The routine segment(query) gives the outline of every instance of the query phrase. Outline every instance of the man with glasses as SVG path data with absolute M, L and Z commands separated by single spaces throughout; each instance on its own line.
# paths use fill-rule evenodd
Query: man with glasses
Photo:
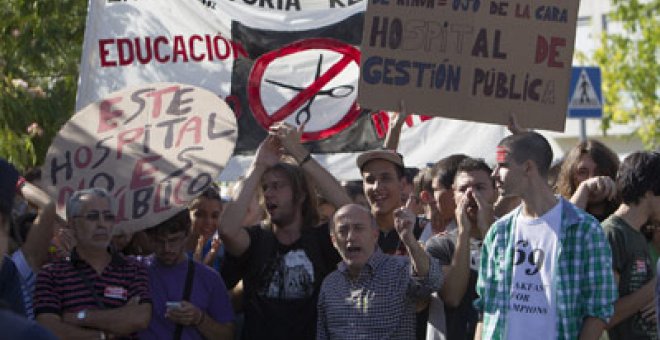
M 105 189 L 91 188 L 74 192 L 67 202 L 66 211 L 68 224 L 72 227 L 77 243 L 69 259 L 63 259 L 44 267 L 37 277 L 34 306 L 36 320 L 61 338 L 68 339 L 74 338 L 103 339 L 114 337 L 138 338 L 136 332 L 147 327 L 151 317 L 151 301 L 148 285 L 146 268 L 135 261 L 129 260 L 119 254 L 108 252 L 115 220 L 113 199 Z
M 185 209 L 172 217 L 147 231 L 154 245 L 155 258 L 148 269 L 150 288 L 153 299 L 153 314 L 148 329 L 140 333 L 140 339 L 233 339 L 233 312 L 223 280 L 218 273 L 209 267 L 194 261 L 186 253 L 186 245 L 190 229 L 189 211 Z

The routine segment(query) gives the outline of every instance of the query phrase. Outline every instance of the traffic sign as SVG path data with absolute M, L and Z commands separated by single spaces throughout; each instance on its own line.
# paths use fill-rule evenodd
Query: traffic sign
M 569 91 L 568 118 L 598 118 L 602 117 L 602 106 L 603 102 L 601 86 L 601 73 L 599 67 L 573 67 Z

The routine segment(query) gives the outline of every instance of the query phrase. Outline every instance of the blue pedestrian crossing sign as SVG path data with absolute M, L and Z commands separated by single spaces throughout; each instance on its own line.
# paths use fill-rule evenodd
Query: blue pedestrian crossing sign
M 598 118 L 602 117 L 602 105 L 603 103 L 601 85 L 601 73 L 599 67 L 573 67 L 569 91 L 568 118 Z

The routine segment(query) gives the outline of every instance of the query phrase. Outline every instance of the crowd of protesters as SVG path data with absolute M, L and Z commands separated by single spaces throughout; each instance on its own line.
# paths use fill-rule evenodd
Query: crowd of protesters
M 0 158 L 0 312 L 2 339 L 447 339 L 657 339 L 658 290 L 656 265 L 660 248 L 660 152 L 633 152 L 621 161 L 606 145 L 594 140 L 583 141 L 568 152 L 560 165 L 554 164 L 549 142 L 540 134 L 511 127 L 512 133 L 497 145 L 494 165 L 462 153 L 448 156 L 423 169 L 406 168 L 403 156 L 396 152 L 399 124 L 394 124 L 382 149 L 363 152 L 356 159 L 362 181 L 340 183 L 314 158 L 300 141 L 301 130 L 284 123 L 275 123 L 259 147 L 251 165 L 230 196 L 223 198 L 213 184 L 173 217 L 137 232 L 116 228 L 115 199 L 102 188 L 79 189 L 67 199 L 65 220 L 57 216 L 52 199 L 39 187 L 38 174 L 20 176 L 10 163 Z

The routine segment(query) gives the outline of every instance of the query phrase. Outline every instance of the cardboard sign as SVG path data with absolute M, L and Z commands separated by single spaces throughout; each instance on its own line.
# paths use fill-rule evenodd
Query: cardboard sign
M 172 216 L 217 178 L 233 152 L 237 136 L 236 119 L 227 104 L 212 92 L 193 86 L 174 83 L 154 83 L 109 94 L 104 100 L 89 105 L 77 113 L 62 128 L 49 148 L 44 166 L 43 177 L 50 195 L 56 200 L 58 214 L 64 218 L 66 202 L 73 192 L 79 189 L 93 187 L 104 187 L 115 197 L 118 228 L 134 231 L 150 227 Z
M 515 114 L 521 126 L 563 131 L 564 127 L 578 7 L 578 1 L 556 0 L 524 1 L 430 0 L 370 0 L 366 12 L 362 45 L 361 72 L 358 99 L 359 105 L 375 110 L 398 110 L 403 99 L 408 111 L 472 121 L 506 124 L 511 113 Z

